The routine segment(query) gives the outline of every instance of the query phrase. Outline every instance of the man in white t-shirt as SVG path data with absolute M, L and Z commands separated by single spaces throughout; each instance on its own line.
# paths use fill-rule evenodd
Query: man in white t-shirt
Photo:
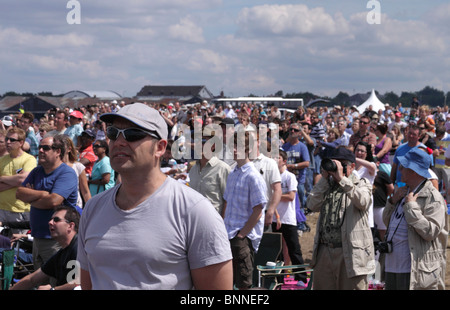
M 275 160 L 264 155 L 260 150 L 261 146 L 260 133 L 251 129 L 247 129 L 246 131 L 249 131 L 253 137 L 253 140 L 256 145 L 254 149 L 256 156 L 252 155 L 251 159 L 255 167 L 261 175 L 266 183 L 267 191 L 267 197 L 268 201 L 266 209 L 265 220 L 265 227 L 270 227 L 270 226 L 276 207 L 280 201 L 281 195 L 281 184 L 280 186 L 281 179 L 279 170 L 277 164 Z
M 304 264 L 297 229 L 296 206 L 295 202 L 296 198 L 298 181 L 295 175 L 287 170 L 287 161 L 288 157 L 285 151 L 279 150 L 278 165 L 281 178 L 281 184 L 282 192 L 281 199 L 276 209 L 276 213 L 273 217 L 272 226 L 272 231 L 277 232 L 281 232 L 285 241 L 291 263 L 295 265 L 300 265 Z M 295 279 L 304 283 L 306 283 L 306 273 L 295 274 Z M 294 269 L 298 271 L 302 269 Z M 283 251 L 284 254 L 287 251 Z M 286 262 L 287 257 L 285 257 Z
M 112 168 L 120 174 L 122 182 L 113 188 L 95 196 L 89 200 L 83 211 L 80 223 L 78 257 L 81 269 L 81 286 L 83 290 L 90 289 L 232 289 L 232 256 L 227 234 L 223 220 L 208 199 L 194 190 L 162 173 L 160 167 L 161 158 L 166 151 L 168 131 L 165 121 L 156 110 L 144 104 L 134 103 L 121 108 L 117 113 L 102 114 L 99 118 L 109 124 L 107 135 L 110 140 L 110 150 L 109 155 Z

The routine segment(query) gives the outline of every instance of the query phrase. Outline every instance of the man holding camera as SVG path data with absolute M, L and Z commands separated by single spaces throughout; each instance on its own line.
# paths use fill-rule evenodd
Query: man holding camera
M 401 180 L 406 186 L 398 188 L 388 200 L 383 213 L 383 221 L 387 224 L 386 239 L 382 242 L 383 248 L 377 248 L 386 253 L 385 263 L 386 279 L 386 290 L 445 289 L 446 255 L 446 250 L 448 235 L 448 226 L 445 200 L 428 179 L 432 177 L 429 170 L 431 160 L 429 155 L 420 148 L 414 148 L 404 155 L 398 157 L 401 173 Z
M 307 200 L 307 207 L 314 212 L 320 212 L 315 238 L 311 266 L 314 270 L 313 281 L 314 290 L 366 290 L 368 286 L 367 275 L 375 272 L 374 248 L 372 234 L 369 224 L 368 213 L 372 196 L 372 184 L 364 178 L 360 179 L 353 171 L 355 167 L 355 154 L 344 147 L 338 147 L 329 158 L 324 158 L 321 163 L 322 177 L 314 187 Z

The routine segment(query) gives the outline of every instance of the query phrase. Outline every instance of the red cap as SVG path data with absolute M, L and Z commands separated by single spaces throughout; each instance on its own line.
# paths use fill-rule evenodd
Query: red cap
M 76 110 L 74 111 L 71 113 L 70 112 L 70 116 L 80 119 L 84 118 L 83 117 L 83 114 L 79 111 Z

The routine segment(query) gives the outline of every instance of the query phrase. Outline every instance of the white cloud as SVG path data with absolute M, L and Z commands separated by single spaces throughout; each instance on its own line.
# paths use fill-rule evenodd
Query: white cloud
M 250 8 L 244 8 L 240 13 L 237 22 L 241 32 L 247 36 L 257 35 L 259 34 L 285 36 L 322 35 L 335 35 L 347 31 L 348 27 L 347 23 L 341 14 L 337 14 L 334 17 L 327 13 L 321 7 L 309 9 L 306 5 L 263 5 Z
M 38 35 L 31 32 L 21 31 L 16 28 L 0 28 L 0 45 L 10 47 L 8 48 L 31 46 L 35 48 L 57 49 L 59 48 L 86 47 L 92 45 L 94 40 L 92 36 L 84 34 L 79 34 L 72 32 L 61 35 L 50 34 L 44 35 Z
M 168 32 L 171 38 L 177 40 L 193 43 L 204 43 L 205 41 L 202 28 L 198 26 L 188 17 L 183 17 L 178 24 L 172 25 L 169 28 Z
M 209 71 L 216 74 L 219 73 L 224 73 L 228 72 L 230 68 L 231 60 L 226 56 L 218 53 L 211 50 L 205 49 L 198 49 L 190 59 L 187 66 L 190 70 L 199 71 Z
M 354 1 L 330 4 L 326 1 L 303 1 L 309 4 L 280 4 L 287 2 L 251 0 L 243 2 L 238 0 L 133 0 L 122 2 L 101 0 L 81 3 L 81 25 L 74 26 L 65 24 L 66 4 L 53 0 L 39 4 L 30 0 L 13 1 L 5 0 L 12 4 L 0 11 L 0 43 L 4 48 L 0 58 L 3 75 L 10 76 L 0 90 L 35 91 L 56 89 L 68 91 L 73 84 L 81 88 L 109 89 L 133 95 L 145 84 L 188 84 L 199 81 L 217 94 L 221 90 L 236 95 L 269 94 L 281 89 L 285 92 L 311 91 L 319 93 L 342 90 L 347 91 L 369 91 L 378 84 L 393 91 L 418 89 L 432 83 L 448 85 L 450 78 L 447 68 L 450 64 L 449 50 L 450 4 L 437 6 L 435 0 L 430 0 L 429 9 L 418 12 L 407 4 L 403 9 L 399 3 L 412 3 L 401 0 L 395 4 L 395 9 L 383 2 L 381 25 L 369 25 L 366 19 L 368 12 L 366 2 Z M 47 86 L 36 90 L 44 84 L 40 81 L 48 81 Z

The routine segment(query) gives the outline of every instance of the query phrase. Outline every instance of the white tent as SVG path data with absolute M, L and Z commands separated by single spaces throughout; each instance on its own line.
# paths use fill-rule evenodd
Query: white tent
M 378 98 L 375 93 L 375 90 L 372 90 L 372 92 L 368 99 L 363 103 L 359 106 L 357 108 L 358 112 L 361 113 L 362 113 L 371 105 L 373 111 L 378 112 L 380 109 L 384 111 L 385 109 L 385 104 L 382 103 Z

